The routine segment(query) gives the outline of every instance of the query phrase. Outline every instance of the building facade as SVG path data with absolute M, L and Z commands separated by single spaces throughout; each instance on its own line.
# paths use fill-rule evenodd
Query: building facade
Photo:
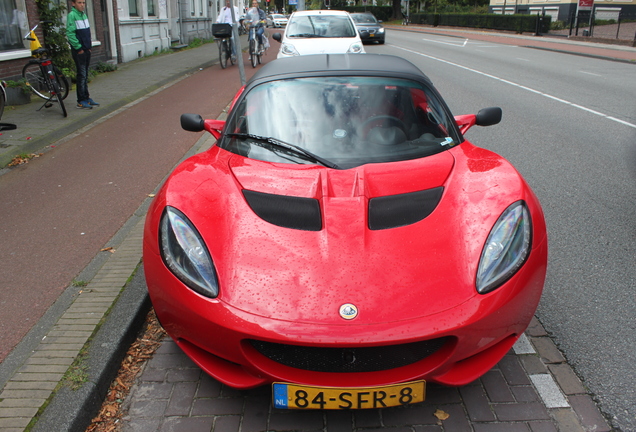
M 189 44 L 194 38 L 207 39 L 212 38 L 211 25 L 218 15 L 220 8 L 224 6 L 224 0 L 87 0 L 86 11 L 90 21 L 93 44 L 92 57 L 93 64 L 100 62 L 123 63 L 169 49 L 172 44 Z M 30 57 L 29 41 L 23 39 L 24 35 L 34 26 L 40 22 L 40 18 L 35 0 L 0 0 L 0 78 L 17 80 L 20 76 L 22 69 Z M 233 0 L 242 12 L 245 8 L 246 0 Z M 52 0 L 65 2 L 68 11 L 71 7 L 71 0 Z M 43 41 L 42 29 L 38 28 L 36 32 L 41 41 Z

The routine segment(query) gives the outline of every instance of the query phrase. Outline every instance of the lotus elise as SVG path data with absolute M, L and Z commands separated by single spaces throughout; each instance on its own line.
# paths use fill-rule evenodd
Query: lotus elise
M 501 108 L 483 108 L 478 114 L 453 115 L 432 83 L 414 64 L 395 56 L 338 54 L 283 58 L 264 65 L 237 94 L 225 122 L 185 113 L 181 118 L 182 128 L 195 132 L 207 131 L 217 139 L 213 147 L 182 162 L 167 179 L 148 211 L 144 234 L 143 259 L 149 294 L 161 324 L 185 353 L 208 374 L 224 384 L 241 389 L 271 385 L 274 406 L 284 409 L 359 409 L 409 404 L 424 400 L 427 382 L 460 387 L 478 378 L 498 363 L 527 328 L 540 300 L 546 273 L 548 244 L 544 217 L 539 201 L 519 172 L 501 156 L 471 143 L 464 136 L 471 127 L 499 124 L 503 114 Z

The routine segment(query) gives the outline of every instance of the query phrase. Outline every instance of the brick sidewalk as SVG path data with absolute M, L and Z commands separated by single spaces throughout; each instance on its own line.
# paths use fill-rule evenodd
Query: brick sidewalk
M 503 431 L 591 431 L 602 432 L 611 430 L 582 384 L 535 318 L 525 335 L 496 367 L 474 383 L 458 388 L 428 385 L 425 403 L 405 407 L 352 411 L 288 411 L 271 408 L 271 388 L 267 386 L 247 391 L 239 391 L 221 384 L 207 375 L 186 356 L 170 338 L 166 339 L 153 357 L 145 366 L 124 404 L 125 416 L 122 423 L 122 431 L 239 431 L 243 432 L 300 430 L 305 431 L 362 431 L 389 428 L 399 431 Z

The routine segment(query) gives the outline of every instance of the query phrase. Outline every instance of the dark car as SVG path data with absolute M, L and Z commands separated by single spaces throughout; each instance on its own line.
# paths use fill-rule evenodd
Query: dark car
M 385 30 L 382 25 L 382 21 L 377 19 L 372 13 L 367 12 L 365 13 L 352 13 L 351 15 L 359 33 L 363 43 L 372 42 L 376 41 L 380 44 L 384 44 L 385 40 Z

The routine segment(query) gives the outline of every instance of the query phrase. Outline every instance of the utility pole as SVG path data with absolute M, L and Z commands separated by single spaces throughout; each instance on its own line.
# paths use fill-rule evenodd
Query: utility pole
M 232 6 L 230 7 L 232 19 L 232 26 L 233 38 L 236 45 L 235 49 L 236 49 L 237 60 L 239 69 L 240 78 L 242 86 L 245 86 L 246 80 L 244 66 L 242 53 L 240 43 L 238 31 L 237 17 L 235 15 L 234 3 L 232 1 Z

